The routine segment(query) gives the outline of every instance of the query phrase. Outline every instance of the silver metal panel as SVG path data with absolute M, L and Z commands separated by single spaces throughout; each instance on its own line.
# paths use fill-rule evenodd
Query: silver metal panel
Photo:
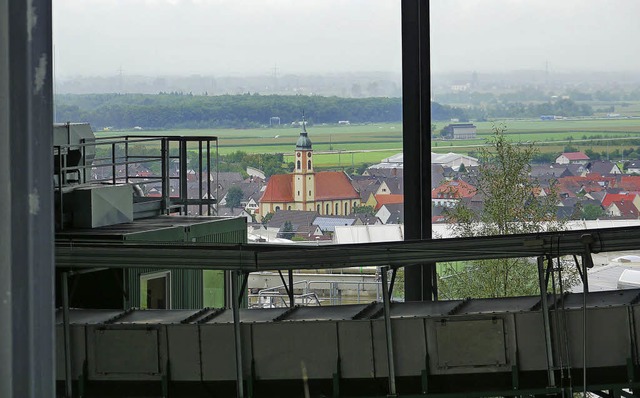
M 301 379 L 305 367 L 309 379 L 330 379 L 336 371 L 338 357 L 337 342 L 337 322 L 290 322 L 265 324 L 253 324 L 253 350 L 256 372 L 259 379 L 269 380 L 284 379 Z
M 164 333 L 164 329 L 160 327 L 146 327 L 148 328 L 120 326 L 107 328 L 87 327 L 87 354 L 89 378 L 97 380 L 157 380 L 161 378 L 166 360 L 166 349 Z
M 111 324 L 137 324 L 141 325 L 148 324 L 178 324 L 182 321 L 195 314 L 198 311 L 192 310 L 175 310 L 153 309 L 144 309 L 140 310 L 134 310 L 119 318 Z
M 198 326 L 194 325 L 170 325 L 166 327 L 168 356 L 170 360 L 169 363 L 169 372 L 173 380 L 186 381 L 196 381 L 201 380 L 201 369 L 200 342 Z
M 199 328 L 200 338 L 200 344 L 202 359 L 202 376 L 204 381 L 213 381 L 236 380 L 236 366 L 234 333 L 233 324 L 202 324 L 204 325 L 194 326 L 195 329 Z M 243 354 L 243 373 L 249 376 L 251 369 L 251 328 L 247 325 L 241 325 L 241 330 Z
M 587 310 L 587 367 L 626 366 L 626 360 L 631 357 L 631 351 L 629 319 L 627 307 L 593 308 Z M 569 337 L 570 365 L 575 368 L 583 368 L 583 310 L 578 310 L 566 310 L 567 330 Z M 556 313 L 552 313 L 552 325 L 554 325 Z
M 130 185 L 110 185 L 106 186 L 93 186 L 80 188 L 73 190 L 73 226 L 77 228 L 94 228 L 111 225 L 125 223 L 133 221 L 133 191 Z
M 529 312 L 514 314 L 518 356 L 518 366 L 521 371 L 540 370 L 545 370 L 547 366 L 546 358 L 544 329 L 542 312 L 539 311 L 535 312 Z
M 392 319 L 391 325 L 393 338 L 396 372 L 396 376 L 419 376 L 423 370 L 427 367 L 426 359 L 427 351 L 424 319 L 420 318 L 414 319 Z
M 344 321 L 338 323 L 339 353 L 341 361 L 341 378 L 372 378 L 375 376 L 374 369 L 373 344 L 372 338 L 371 321 Z
M 462 320 L 445 320 L 434 323 L 435 329 L 436 346 L 435 361 L 438 369 L 444 369 L 458 367 L 475 367 L 503 365 L 507 365 L 507 358 L 504 322 L 499 318 L 492 319 Z
M 85 327 L 76 325 L 70 327 L 71 355 L 71 374 L 73 380 L 79 380 L 83 371 L 83 365 L 86 358 L 85 335 Z M 56 380 L 64 380 L 66 376 L 65 373 L 65 359 L 64 344 L 63 327 L 59 323 L 56 327 Z
M 374 363 L 375 377 L 388 377 L 387 349 L 386 342 L 386 338 L 384 321 L 381 319 L 371 320 L 371 328 L 373 340 Z

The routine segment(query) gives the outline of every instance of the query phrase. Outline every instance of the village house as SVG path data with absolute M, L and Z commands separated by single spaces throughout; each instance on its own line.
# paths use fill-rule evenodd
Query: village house
M 587 164 L 590 159 L 587 155 L 582 152 L 565 152 L 556 158 L 555 162 L 559 164 Z
M 432 202 L 434 206 L 449 207 L 454 207 L 461 199 L 473 197 L 476 193 L 476 188 L 470 184 L 461 180 L 444 181 L 444 183 L 432 190 Z
M 603 175 L 618 175 L 622 174 L 622 172 L 616 163 L 609 161 L 603 161 L 599 160 L 597 161 L 593 161 L 587 164 L 587 168 L 589 173 L 597 173 Z
M 627 164 L 625 172 L 628 174 L 640 174 L 640 161 L 636 161 L 638 160 L 634 161 L 633 161 L 628 164 Z
M 638 209 L 632 201 L 626 200 L 622 200 L 620 201 L 614 201 L 609 204 L 605 209 L 606 214 L 610 217 L 614 218 L 629 219 L 639 219 Z

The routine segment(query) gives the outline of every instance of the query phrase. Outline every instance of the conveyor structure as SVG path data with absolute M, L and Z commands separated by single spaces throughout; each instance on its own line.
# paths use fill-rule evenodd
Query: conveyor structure
M 586 389 L 596 392 L 630 391 L 640 387 L 638 367 L 640 328 L 640 290 L 589 293 L 584 311 L 582 294 L 548 295 L 552 345 L 552 363 L 546 355 L 542 300 L 540 296 L 430 302 L 391 303 L 390 311 L 395 378 L 398 394 L 420 396 L 568 396 L 582 389 L 583 362 L 587 365 Z M 205 308 L 201 310 L 70 310 L 72 379 L 87 396 L 151 395 L 156 396 L 231 396 L 235 395 L 236 367 L 233 315 L 230 309 Z M 363 305 L 239 310 L 242 344 L 242 368 L 248 396 L 304 396 L 305 384 L 313 396 L 386 396 L 389 371 L 382 302 Z M 58 356 L 57 377 L 60 383 L 65 379 L 62 337 L 62 312 L 57 312 Z M 587 316 L 587 350 L 583 352 L 583 316 Z M 552 373 L 554 382 L 548 383 Z

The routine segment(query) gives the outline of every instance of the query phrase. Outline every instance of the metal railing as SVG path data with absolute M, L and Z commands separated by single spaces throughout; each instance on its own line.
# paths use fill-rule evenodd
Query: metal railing
M 217 137 L 120 136 L 90 139 L 83 139 L 79 142 L 53 146 L 53 151 L 57 161 L 54 184 L 57 203 L 56 222 L 60 230 L 64 229 L 64 193 L 80 186 L 95 184 L 113 185 L 120 184 L 130 184 L 134 186 L 135 197 L 134 202 L 157 200 L 160 204 L 160 214 L 177 213 L 190 215 L 189 206 L 197 206 L 196 214 L 212 216 L 217 214 L 218 183 L 219 179 L 218 170 L 219 149 Z M 196 186 L 197 193 L 190 194 L 188 187 L 190 171 L 198 175 L 193 179 Z M 69 153 L 80 150 L 81 156 L 77 163 L 69 160 Z M 215 184 L 212 182 L 215 168 Z M 88 152 L 92 158 L 87 162 Z M 146 171 L 141 176 L 138 171 Z
M 343 281 L 325 280 L 315 281 L 303 280 L 294 282 L 294 290 L 296 285 L 303 287 L 299 288 L 300 294 L 294 294 L 296 304 L 301 306 L 312 305 L 320 305 L 323 303 L 330 305 L 338 305 L 346 303 L 355 304 L 367 303 L 371 302 L 371 295 L 362 294 L 371 291 L 364 286 L 375 286 L 375 301 L 382 302 L 382 281 Z M 257 294 L 249 294 L 249 307 L 254 308 L 262 308 L 285 307 L 289 307 L 288 296 L 284 291 L 286 286 L 283 284 L 272 287 L 259 290 Z M 347 289 L 340 289 L 340 285 L 355 286 L 356 296 L 344 295 L 341 293 Z

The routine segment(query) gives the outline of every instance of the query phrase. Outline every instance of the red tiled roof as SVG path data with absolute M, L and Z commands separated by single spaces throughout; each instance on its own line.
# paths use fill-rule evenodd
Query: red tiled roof
M 640 176 L 621 176 L 620 181 L 615 184 L 615 187 L 628 191 L 640 191 Z
M 621 213 L 621 217 L 630 218 L 638 218 L 638 210 L 632 202 L 628 200 L 623 200 L 621 201 L 613 201 L 608 207 L 615 205 Z
M 571 196 L 576 193 L 582 191 L 586 193 L 593 192 L 599 192 L 604 190 L 606 186 L 609 186 L 615 182 L 615 177 L 604 177 L 597 173 L 593 173 L 586 176 L 572 176 L 562 177 L 557 179 L 558 183 L 557 189 L 560 194 L 567 193 Z
M 320 200 L 359 199 L 360 196 L 351 183 L 347 175 L 343 172 L 325 171 L 327 172 L 319 172 L 315 174 L 315 199 Z
M 358 193 L 351 184 L 350 180 L 344 172 L 319 172 L 315 174 L 315 200 L 331 200 L 354 199 L 359 199 L 360 197 Z M 271 175 L 264 193 L 260 200 L 263 203 L 285 203 L 294 201 L 293 186 L 293 181 L 294 175 L 290 174 L 283 174 L 279 175 Z
M 461 198 L 469 198 L 473 197 L 476 193 L 476 188 L 470 184 L 467 183 L 461 180 L 454 180 L 445 182 L 439 186 L 432 190 L 432 198 L 435 199 L 445 197 L 450 197 L 458 199 Z
M 374 196 L 376 203 L 375 210 L 380 209 L 383 205 L 394 204 L 404 204 L 404 194 L 379 194 Z
M 272 175 L 269 179 L 265 191 L 260 200 L 260 202 L 275 203 L 291 202 L 294 200 L 293 193 L 293 176 L 289 174 L 283 174 L 279 175 Z
M 585 154 L 581 152 L 569 152 L 561 154 L 570 160 L 589 160 L 590 158 Z
M 603 199 L 602 201 L 602 205 L 603 207 L 607 207 L 613 203 L 614 202 L 628 201 L 631 202 L 635 199 L 636 195 L 627 193 L 623 194 L 613 194 L 607 193 Z

